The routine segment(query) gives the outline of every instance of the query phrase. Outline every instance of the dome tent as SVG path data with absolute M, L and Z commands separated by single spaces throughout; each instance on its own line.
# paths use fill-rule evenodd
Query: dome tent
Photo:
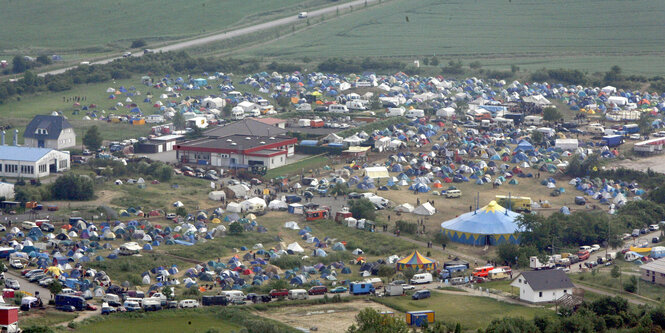
M 472 245 L 498 245 L 506 243 L 519 244 L 519 235 L 514 234 L 519 231 L 519 227 L 515 221 L 520 215 L 501 206 L 492 200 L 488 205 L 445 222 L 441 224 L 444 234 L 449 237 L 452 241 Z
M 435 270 L 437 265 L 435 261 L 426 257 L 422 255 L 416 250 L 404 258 L 397 261 L 396 266 L 397 270 L 403 270 L 407 269 L 412 268 L 417 271 L 422 269 L 423 270 L 430 271 Z

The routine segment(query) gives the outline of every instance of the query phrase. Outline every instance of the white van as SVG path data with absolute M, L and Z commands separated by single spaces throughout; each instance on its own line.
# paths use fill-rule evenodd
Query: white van
M 22 221 L 21 227 L 26 230 L 30 230 L 35 227 L 37 227 L 36 223 L 35 222 L 25 221 L 23 223 Z
M 312 111 L 312 108 L 310 104 L 304 103 L 303 104 L 299 104 L 296 108 L 296 111 L 304 112 L 308 112 Z
M 260 109 L 254 108 L 254 109 L 247 111 L 245 115 L 247 116 L 254 117 L 259 117 L 261 114 Z
M 106 294 L 102 297 L 102 301 L 106 303 L 112 302 L 117 303 L 121 303 L 120 297 L 118 295 L 112 294 Z
M 452 189 L 454 190 L 447 190 L 445 193 L 445 197 L 448 198 L 457 198 L 461 197 L 462 194 L 460 190 Z
M 525 125 L 536 125 L 536 126 L 541 124 L 543 119 L 542 116 L 541 116 L 529 115 L 531 116 L 526 116 L 524 120 Z
M 424 110 L 420 109 L 411 109 L 407 111 L 405 115 L 406 118 L 421 118 L 425 116 Z
M 244 110 L 242 107 L 235 107 L 232 109 L 232 113 L 231 115 L 232 119 L 236 120 L 240 120 L 244 119 L 245 115 Z
M 288 299 L 291 300 L 299 300 L 299 299 L 303 300 L 308 299 L 308 294 L 306 290 L 304 289 L 291 289 L 293 290 L 289 290 Z
M 182 308 L 198 308 L 199 306 L 199 302 L 196 300 L 191 299 L 187 299 L 185 300 L 181 300 L 179 303 L 179 307 Z
M 241 300 L 245 299 L 246 296 L 245 295 L 242 291 L 236 290 L 232 290 L 230 291 L 222 291 L 222 295 L 226 297 L 229 302 L 233 302 L 235 300 Z
M 580 246 L 579 249 L 581 251 L 587 251 L 591 252 L 591 246 Z
M 386 117 L 391 117 L 402 116 L 404 115 L 406 111 L 404 108 L 405 107 L 400 107 L 396 108 L 388 108 L 386 113 Z
M 603 126 L 597 123 L 592 123 L 594 124 L 590 124 L 586 127 L 586 131 L 590 133 L 591 134 L 597 135 L 601 135 L 604 134 L 605 130 Z
M 536 131 L 541 133 L 547 137 L 551 137 L 555 136 L 556 132 L 554 129 L 546 127 L 540 127 L 542 128 L 537 128 Z
M 328 111 L 334 113 L 348 113 L 349 111 L 349 110 L 346 105 L 334 104 L 333 104 L 329 106 Z
M 410 281 L 411 284 L 423 284 L 430 283 L 433 281 L 432 274 L 430 273 L 422 273 L 418 274 L 415 274 L 411 280 Z

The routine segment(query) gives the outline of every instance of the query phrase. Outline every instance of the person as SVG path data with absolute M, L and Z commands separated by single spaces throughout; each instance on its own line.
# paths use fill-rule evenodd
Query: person
M 389 214 L 387 218 L 388 220 L 389 223 L 391 221 L 391 217 Z
M 473 209 L 471 204 L 469 207 L 469 211 L 470 213 Z

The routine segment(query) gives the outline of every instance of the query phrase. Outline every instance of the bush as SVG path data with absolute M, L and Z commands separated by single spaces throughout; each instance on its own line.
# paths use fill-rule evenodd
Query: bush
M 630 281 L 625 282 L 623 287 L 625 291 L 629 292 L 630 293 L 635 293 L 637 289 L 637 284 L 638 282 L 636 277 L 635 276 L 631 276 L 629 280 Z
M 130 47 L 133 48 L 141 48 L 146 46 L 147 44 L 144 39 L 133 40 Z
M 396 229 L 400 230 L 401 233 L 414 234 L 416 233 L 418 226 L 416 223 L 404 221 L 399 219 L 396 223 Z
M 236 235 L 241 234 L 244 230 L 243 224 L 236 222 L 229 224 L 229 234 Z
M 93 199 L 94 193 L 93 182 L 89 177 L 76 175 L 69 173 L 57 178 L 51 189 L 53 198 L 57 200 L 70 200 L 85 201 Z
M 198 288 L 199 287 L 193 286 L 195 287 L 187 288 L 182 292 L 183 297 L 184 296 L 197 298 L 202 295 L 201 294 L 201 293 Z
M 392 265 L 380 265 L 378 271 L 378 276 L 385 277 L 389 277 L 395 274 L 395 267 Z

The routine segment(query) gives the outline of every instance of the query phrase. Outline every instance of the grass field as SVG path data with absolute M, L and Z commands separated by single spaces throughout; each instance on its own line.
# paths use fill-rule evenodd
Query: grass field
M 316 156 L 312 157 L 309 157 L 299 161 L 274 169 L 268 170 L 264 178 L 267 179 L 272 179 L 279 176 L 285 176 L 299 174 L 304 168 L 305 172 L 306 172 L 312 169 L 320 168 L 331 162 L 326 156 Z
M 19 317 L 19 323 L 20 327 L 24 329 L 32 325 L 39 326 L 52 326 L 60 323 L 69 321 L 77 317 L 77 314 L 53 310 L 33 310 L 20 316 Z
M 542 308 L 536 308 L 504 303 L 491 298 L 472 296 L 466 296 L 443 294 L 433 292 L 431 298 L 415 301 L 405 297 L 391 297 L 383 298 L 380 303 L 393 307 L 397 310 L 404 311 L 434 310 L 436 320 L 448 323 L 454 323 L 459 322 L 464 330 L 475 330 L 481 328 L 485 328 L 492 320 L 507 317 L 522 317 L 530 321 L 535 315 L 549 315 L 553 312 Z
M 188 311 L 181 310 L 177 311 L 164 311 L 142 314 L 137 316 L 118 314 L 95 320 L 82 324 L 76 329 L 69 332 L 116 332 L 120 333 L 131 332 L 204 332 L 209 329 L 213 328 L 220 332 L 239 332 L 243 326 L 235 324 L 224 319 L 211 311 Z
M 246 25 L 296 14 L 301 11 L 329 4 L 327 0 L 258 0 L 252 1 L 230 0 L 220 1 L 198 0 L 183 2 L 150 0 L 137 2 L 129 0 L 108 1 L 94 0 L 82 2 L 74 2 L 59 0 L 45 2 L 34 0 L 22 1 L 0 0 L 3 15 L 0 21 L 0 53 L 14 53 L 18 51 L 50 54 L 75 50 L 79 52 L 93 52 L 118 50 L 128 48 L 132 40 L 142 38 L 149 42 L 156 42 L 189 37 L 214 32 L 234 26 Z M 40 24 L 24 24 L 27 18 Z
M 253 56 L 286 58 L 307 56 L 313 58 L 338 57 L 393 56 L 416 59 L 424 55 L 436 55 L 447 59 L 478 60 L 490 67 L 509 68 L 512 63 L 529 69 L 566 67 L 592 71 L 605 71 L 617 63 L 627 72 L 645 74 L 663 73 L 664 37 L 661 33 L 664 25 L 665 3 L 649 0 L 623 1 L 619 0 L 601 1 L 529 1 L 525 0 L 503 1 L 480 0 L 474 1 L 439 1 L 433 0 L 417 1 L 395 0 L 376 7 L 350 14 L 310 28 L 279 40 L 242 51 Z

